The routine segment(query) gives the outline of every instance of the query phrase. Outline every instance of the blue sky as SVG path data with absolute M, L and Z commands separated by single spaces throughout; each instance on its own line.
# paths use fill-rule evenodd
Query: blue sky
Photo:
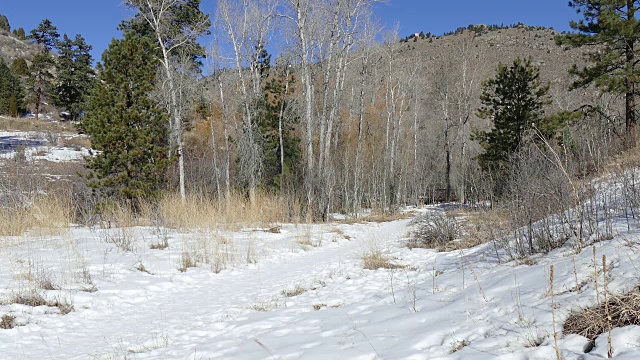
M 530 25 L 540 25 L 554 28 L 559 31 L 569 30 L 568 21 L 578 18 L 574 10 L 569 8 L 566 0 L 429 0 L 389 0 L 386 4 L 376 5 L 376 13 L 387 27 L 393 28 L 397 22 L 400 26 L 400 35 L 404 36 L 421 31 L 439 34 L 472 24 L 510 24 L 520 22 Z M 118 0 L 0 0 L 0 13 L 8 17 L 12 28 L 22 27 L 28 32 L 35 27 L 43 18 L 49 18 L 59 29 L 60 33 L 67 33 L 72 36 L 79 32 L 94 47 L 93 56 L 98 59 L 113 37 L 120 36 L 116 28 L 120 21 L 131 16 L 130 11 Z M 203 9 L 212 14 L 215 9 L 215 0 L 202 0 Z

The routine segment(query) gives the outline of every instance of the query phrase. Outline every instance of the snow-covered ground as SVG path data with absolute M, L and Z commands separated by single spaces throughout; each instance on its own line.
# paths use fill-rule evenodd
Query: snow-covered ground
M 581 336 L 562 334 L 562 325 L 571 310 L 596 303 L 592 247 L 576 255 L 569 246 L 535 258 L 534 264 L 522 265 L 502 259 L 491 243 L 466 250 L 440 253 L 426 249 L 409 249 L 404 246 L 410 219 L 385 223 L 302 225 L 283 225 L 281 234 L 252 229 L 230 232 L 213 230 L 187 233 L 148 227 L 123 229 L 73 228 L 61 235 L 52 236 L 36 231 L 27 236 L 0 239 L 0 298 L 8 299 L 30 291 L 33 286 L 46 280 L 61 290 L 41 291 L 46 299 L 73 305 L 75 310 L 63 316 L 56 307 L 33 307 L 0 301 L 0 317 L 9 313 L 20 326 L 0 331 L 0 359 L 443 359 L 555 359 L 549 279 L 550 264 L 555 266 L 554 294 L 556 323 L 560 348 L 565 359 L 599 359 L 607 356 L 606 334 L 597 339 L 595 348 L 588 354 L 583 353 L 589 341 Z M 616 293 L 639 285 L 640 233 L 620 222 L 618 237 L 596 244 L 598 259 L 605 253 L 609 263 L 608 289 Z M 617 359 L 640 359 L 640 327 L 613 329 L 613 349 Z M 363 270 L 363 255 L 378 250 L 404 268 Z M 195 254 L 210 264 L 181 271 L 184 252 Z M 150 247 L 167 239 L 169 247 L 163 250 Z M 575 291 L 574 263 L 580 290 Z M 600 293 L 604 277 L 599 272 Z
M 57 144 L 61 138 L 71 138 L 79 136 L 74 134 L 59 134 L 51 135 L 43 132 L 33 131 L 26 132 L 12 131 L 0 131 L 0 160 L 14 159 L 19 152 L 23 151 L 25 160 L 32 161 L 44 160 L 51 162 L 65 162 L 82 160 L 85 156 L 89 156 L 90 152 L 88 148 L 77 146 L 70 147 Z

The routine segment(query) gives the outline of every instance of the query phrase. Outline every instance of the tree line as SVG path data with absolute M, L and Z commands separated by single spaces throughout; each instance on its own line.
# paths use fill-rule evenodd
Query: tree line
M 90 185 L 105 198 L 132 201 L 159 196 L 164 190 L 177 189 L 185 200 L 190 193 L 215 197 L 223 207 L 232 192 L 242 192 L 253 204 L 259 191 L 281 193 L 301 202 L 311 217 L 325 220 L 334 210 L 358 215 L 363 207 L 391 213 L 403 205 L 418 204 L 444 188 L 445 200 L 475 203 L 482 201 L 519 203 L 534 195 L 533 183 L 547 183 L 549 172 L 563 171 L 567 178 L 588 176 L 600 170 L 606 158 L 636 144 L 635 46 L 639 31 L 634 15 L 639 3 L 632 1 L 614 5 L 603 1 L 575 1 L 571 4 L 584 19 L 570 24 L 576 32 L 556 36 L 558 45 L 584 48 L 587 66 L 573 66 L 566 93 L 552 94 L 533 58 L 520 58 L 497 67 L 493 77 L 481 79 L 478 68 L 484 57 L 475 31 L 461 32 L 451 37 L 453 52 L 434 55 L 437 66 L 427 68 L 422 58 L 405 56 L 397 33 L 383 30 L 373 15 L 376 0 L 219 0 L 213 20 L 200 9 L 200 0 L 126 0 L 136 16 L 121 23 L 122 39 L 113 39 L 94 72 L 65 74 L 68 64 L 55 76 L 72 79 L 67 83 L 57 80 L 57 87 L 47 89 L 49 59 L 55 31 L 45 23 L 29 35 L 40 47 L 38 66 L 29 68 L 32 94 L 62 94 L 67 100 L 56 100 L 78 118 L 97 152 L 88 162 Z M 87 47 L 77 36 L 74 41 L 65 36 L 57 57 L 86 64 Z M 564 209 L 570 201 L 560 193 L 555 208 L 533 209 L 529 203 L 526 218 L 529 222 L 546 212 Z M 76 79 L 94 78 L 90 88 L 73 87 Z M 568 90 L 587 87 L 593 96 L 584 98 Z M 213 42 L 203 47 L 198 39 L 213 32 Z M 619 115 L 617 95 L 625 96 L 623 116 Z M 532 165 L 549 170 L 546 174 L 532 172 Z M 267 49 L 279 49 L 275 60 Z M 521 185 L 528 175 L 528 189 Z

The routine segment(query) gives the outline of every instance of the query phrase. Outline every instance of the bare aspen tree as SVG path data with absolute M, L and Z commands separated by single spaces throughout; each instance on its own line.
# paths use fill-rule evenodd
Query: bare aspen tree
M 299 64 L 299 69 L 304 99 L 303 103 L 304 105 L 303 117 L 305 125 L 305 131 L 304 142 L 306 167 L 305 180 L 305 189 L 307 204 L 307 210 L 310 215 L 313 199 L 313 179 L 315 170 L 314 163 L 314 156 L 313 131 L 315 123 L 313 114 L 314 98 L 313 68 L 313 64 L 316 55 L 315 40 L 311 37 L 316 34 L 317 29 L 322 25 L 316 16 L 317 6 L 313 0 L 287 0 L 287 4 L 289 8 L 282 16 L 291 21 L 295 43 L 295 50 Z
M 441 63 L 435 76 L 435 87 L 441 111 L 442 120 L 444 128 L 443 130 L 445 157 L 445 163 L 446 202 L 450 201 L 452 186 L 451 182 L 452 160 L 452 147 L 453 141 L 451 132 L 454 126 L 451 116 L 452 96 L 452 85 L 450 81 L 451 68 L 453 64 L 452 60 L 448 58 L 444 58 Z
M 386 88 L 385 93 L 385 101 L 386 117 L 384 151 L 385 166 L 383 171 L 382 200 L 384 212 L 388 207 L 392 212 L 394 206 L 398 204 L 400 197 L 401 171 L 399 161 L 400 141 L 403 131 L 403 122 L 410 103 L 411 89 L 418 67 L 416 63 L 403 67 L 396 57 L 399 49 L 397 30 L 389 34 L 384 48 L 387 71 L 385 75 Z
M 170 115 L 171 145 L 178 155 L 179 183 L 181 197 L 184 202 L 186 195 L 183 142 L 182 138 L 184 114 L 181 110 L 185 105 L 180 103 L 180 90 L 175 85 L 176 67 L 172 65 L 175 55 L 180 52 L 184 53 L 197 54 L 197 38 L 209 32 L 210 23 L 209 16 L 199 11 L 199 1 L 175 0 L 125 0 L 125 4 L 137 11 L 137 16 L 147 24 L 153 32 L 159 46 L 161 54 L 160 62 L 164 73 L 163 90 L 167 93 L 170 100 L 168 110 Z M 196 8 L 192 8 L 195 4 Z
M 219 98 L 221 110 L 221 117 L 224 125 L 225 151 L 226 159 L 225 170 L 225 197 L 228 201 L 230 197 L 229 158 L 229 153 L 227 127 L 227 110 L 221 78 L 223 69 L 222 60 L 220 56 L 217 36 L 212 43 L 208 56 L 207 61 L 209 72 L 213 77 L 215 81 L 210 98 L 210 120 L 211 142 L 213 158 L 213 163 L 216 180 L 216 188 L 219 207 L 220 207 L 223 195 L 220 183 L 220 171 L 218 163 L 217 144 L 216 146 L 215 118 L 213 108 L 213 99 L 216 86 L 219 93 Z
M 372 23 L 366 22 L 363 25 L 363 36 L 360 41 L 361 42 L 360 57 L 361 64 L 359 89 L 358 106 L 358 124 L 356 150 L 354 163 L 353 188 L 353 199 L 352 212 L 357 216 L 359 212 L 361 204 L 361 186 L 360 182 L 361 162 L 365 120 L 365 96 L 367 89 L 367 83 L 370 78 L 372 47 L 375 42 L 375 31 Z
M 473 112 L 473 102 L 479 88 L 478 73 L 479 64 L 482 62 L 484 55 L 476 46 L 476 36 L 475 32 L 466 32 L 458 37 L 458 44 L 456 45 L 459 71 L 455 94 L 456 94 L 457 116 L 457 139 L 461 142 L 460 147 L 460 175 L 458 199 L 461 203 L 465 203 L 466 199 L 466 174 L 468 157 L 467 153 L 469 136 L 469 124 L 471 116 Z
M 256 120 L 257 102 L 261 92 L 262 73 L 259 62 L 262 51 L 267 45 L 272 30 L 272 22 L 275 17 L 276 0 L 245 0 L 237 2 L 225 0 L 219 0 L 217 9 L 216 18 L 218 27 L 226 33 L 226 39 L 232 50 L 242 98 L 242 104 L 243 127 L 239 135 L 239 166 L 241 175 L 248 183 L 249 196 L 251 204 L 255 205 L 257 188 L 262 166 L 262 152 Z

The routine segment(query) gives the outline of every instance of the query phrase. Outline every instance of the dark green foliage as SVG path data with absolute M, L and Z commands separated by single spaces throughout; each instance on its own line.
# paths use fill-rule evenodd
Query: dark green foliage
M 56 44 L 59 36 L 57 29 L 47 18 L 40 23 L 38 27 L 30 32 L 29 39 L 33 40 L 39 47 L 39 52 L 34 56 L 31 67 L 30 82 L 34 97 L 35 103 L 36 119 L 37 119 L 43 94 L 49 93 L 52 86 L 51 82 L 53 78 L 52 70 L 54 66 L 54 60 L 51 51 Z
M 87 167 L 90 171 L 90 186 L 100 191 L 103 196 L 112 198 L 133 200 L 157 196 L 159 192 L 165 188 L 167 168 L 170 164 L 168 143 L 167 118 L 157 102 L 150 98 L 150 92 L 154 90 L 158 63 L 152 51 L 154 43 L 148 38 L 127 30 L 123 39 L 113 40 L 102 58 L 103 64 L 98 65 L 99 77 L 91 97 L 88 113 L 81 121 L 97 153 L 94 157 L 88 159 Z
M 548 103 L 548 95 L 549 85 L 541 82 L 539 69 L 531 64 L 531 59 L 524 60 L 517 58 L 511 66 L 500 64 L 495 78 L 489 79 L 483 83 L 483 92 L 481 96 L 481 107 L 478 111 L 478 116 L 483 119 L 491 119 L 494 127 L 489 131 L 480 131 L 475 133 L 474 139 L 478 140 L 484 151 L 478 157 L 480 166 L 486 171 L 496 171 L 500 172 L 506 170 L 511 157 L 524 144 L 526 132 L 535 126 L 540 127 L 543 120 L 543 106 Z
M 19 76 L 28 76 L 29 74 L 29 68 L 27 63 L 25 59 L 23 58 L 16 58 L 12 63 L 11 68 L 14 73 Z
M 44 19 L 39 25 L 36 29 L 31 30 L 30 34 L 28 38 L 34 41 L 40 48 L 42 52 L 48 54 L 56 44 L 59 37 L 59 33 L 57 31 L 57 27 L 53 26 L 49 19 Z
M 11 29 L 8 19 L 5 15 L 0 14 L 0 30 L 3 30 L 10 33 Z
M 285 97 L 292 94 L 285 94 L 285 88 L 286 74 L 277 74 L 265 84 L 264 98 L 259 102 L 259 110 L 258 125 L 262 137 L 263 159 L 263 176 L 262 183 L 269 188 L 281 188 L 288 184 L 294 184 L 297 178 L 301 156 L 299 144 L 301 140 L 294 134 L 294 127 L 299 121 L 299 116 L 289 105 Z M 280 115 L 282 111 L 282 141 L 284 157 L 284 162 L 281 167 L 280 132 Z M 294 80 L 290 75 L 289 84 L 289 92 L 291 92 Z
M 77 34 L 73 41 L 65 34 L 62 41 L 59 42 L 57 46 L 59 56 L 56 61 L 56 72 L 57 76 L 53 94 L 54 105 L 59 108 L 68 111 L 71 115 L 72 120 L 77 119 L 79 115 L 85 108 L 89 93 L 93 85 L 95 75 L 91 66 L 92 58 L 90 54 L 91 46 L 87 45 L 83 37 Z
M 14 37 L 18 39 L 19 40 L 26 40 L 26 34 L 24 28 L 21 27 L 17 29 L 14 29 L 12 33 L 13 33 Z
M 208 14 L 203 13 L 200 9 L 201 0 L 178 0 L 172 2 L 171 6 L 164 9 L 161 27 L 162 37 L 166 49 L 172 48 L 178 43 L 182 43 L 183 53 L 190 54 L 196 68 L 202 67 L 202 60 L 206 53 L 205 49 L 198 43 L 197 38 L 200 36 L 210 35 L 211 22 Z M 167 6 L 167 2 L 158 0 L 125 0 L 125 4 L 138 12 L 132 19 L 124 21 L 120 27 L 123 30 L 131 30 L 142 35 L 150 36 L 157 41 L 156 34 L 142 14 L 148 14 L 151 9 L 157 14 L 163 6 Z
M 640 38 L 640 21 L 637 16 L 637 12 L 640 8 L 640 0 L 575 0 L 568 3 L 584 18 L 577 22 L 573 20 L 569 25 L 578 32 L 559 36 L 555 39 L 557 43 L 577 47 L 587 46 L 592 48 L 591 52 L 587 53 L 587 59 L 590 65 L 580 69 L 574 65 L 570 72 L 577 77 L 571 86 L 574 88 L 583 87 L 592 84 L 605 91 L 626 95 L 626 126 L 628 131 L 635 127 L 636 119 L 636 88 L 640 74 L 637 64 L 637 49 Z
M 16 117 L 24 110 L 22 86 L 18 77 L 4 61 L 0 57 L 0 114 Z
M 571 125 L 580 120 L 583 116 L 582 111 L 561 111 L 547 117 L 541 122 L 536 124 L 536 126 L 542 136 L 547 139 L 557 139 L 558 142 L 562 143 L 561 132 Z

